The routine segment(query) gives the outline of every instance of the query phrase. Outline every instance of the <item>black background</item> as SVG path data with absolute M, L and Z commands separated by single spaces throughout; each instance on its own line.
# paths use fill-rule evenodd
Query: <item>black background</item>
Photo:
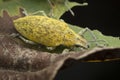
M 61 18 L 65 20 L 67 22 L 71 24 L 74 24 L 83 27 L 88 27 L 93 30 L 93 29 L 97 29 L 103 33 L 103 34 L 108 35 L 119 37 L 120 37 L 120 28 L 119 30 L 120 21 L 119 4 L 119 0 L 69 0 L 71 1 L 75 1 L 81 3 L 85 1 L 88 2 L 88 6 L 84 7 L 77 7 L 79 6 L 72 8 L 73 12 L 74 10 L 75 16 L 72 16 L 69 11 L 64 14 Z M 111 62 L 92 63 L 79 63 L 66 69 L 59 71 L 55 79 L 56 80 L 120 80 L 120 61 L 113 61 Z
M 119 6 L 120 8 L 119 0 L 69 0 L 71 1 L 75 1 L 80 3 L 84 2 L 88 2 L 88 6 L 84 7 L 76 6 L 78 7 L 73 7 L 72 10 L 74 11 L 75 15 L 76 16 L 72 16 L 69 11 L 64 14 L 61 18 L 65 20 L 66 22 L 77 25 L 83 27 L 88 27 L 93 30 L 93 29 L 97 29 L 103 33 L 103 34 L 108 35 L 119 37 L 120 35 L 120 28 L 119 30 L 120 22 L 120 15 L 119 10 L 120 12 Z
M 55 78 L 55 80 L 120 80 L 120 61 L 116 61 L 102 62 L 98 63 L 100 62 L 89 63 L 91 62 L 88 63 L 88 62 L 79 63 L 81 62 L 77 61 L 76 64 L 73 65 L 68 68 L 64 69 L 59 71 Z

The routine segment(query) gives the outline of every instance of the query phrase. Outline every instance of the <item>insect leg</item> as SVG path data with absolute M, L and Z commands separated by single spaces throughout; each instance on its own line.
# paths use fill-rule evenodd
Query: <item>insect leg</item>
M 50 17 L 54 17 L 53 11 L 54 3 L 50 0 L 48 0 L 48 4 L 49 3 L 51 8 L 50 11 L 49 15 Z
M 33 15 L 40 13 L 44 16 L 47 16 L 45 12 L 46 11 L 39 10 L 31 14 L 30 15 Z M 24 9 L 22 13 L 26 16 L 27 16 L 30 14 L 28 14 L 26 10 Z
M 19 36 L 21 34 L 17 33 L 13 33 L 9 35 L 12 37 L 14 37 L 14 38 Z
M 22 36 L 18 33 L 13 33 L 9 36 L 16 38 L 15 37 L 21 38 L 20 39 L 26 43 L 33 44 L 31 45 L 35 45 L 38 44 L 32 41 L 28 40 Z
M 25 9 L 21 12 L 26 16 L 28 16 L 28 14 L 26 10 Z
M 68 0 L 65 0 L 65 5 L 73 16 L 76 15 L 74 13 L 71 9 L 68 4 Z M 89 4 L 85 2 L 83 3 L 80 4 L 79 2 L 79 6 L 87 6 Z
M 34 45 L 36 45 L 38 44 L 34 42 L 27 39 L 22 36 L 19 35 L 18 37 L 26 43 Z
M 53 5 L 52 2 L 49 0 L 48 1 L 48 2 L 52 8 Z
M 84 29 L 77 34 L 82 35 L 84 35 L 86 31 L 87 33 L 87 31 L 92 35 L 90 36 L 94 39 L 93 40 L 88 42 L 95 42 L 96 46 L 103 47 L 103 46 L 104 45 L 100 45 L 99 42 L 105 42 L 105 45 L 104 46 L 107 46 L 108 45 L 107 41 L 98 39 L 97 38 L 93 32 L 88 28 L 86 28 Z
M 64 49 L 62 52 L 62 54 L 66 54 L 66 53 L 70 52 L 70 49 Z
M 73 16 L 76 15 L 74 13 L 68 5 L 68 0 L 65 0 L 65 4 L 64 2 L 65 5 Z
M 38 11 L 37 11 L 31 14 L 34 15 L 40 13 L 44 16 L 48 16 L 47 15 L 45 12 L 45 11 L 40 10 Z
M 79 6 L 87 6 L 89 4 L 86 2 L 82 3 L 79 3 Z
M 53 50 L 57 47 L 46 47 L 48 51 L 49 50 L 52 51 Z

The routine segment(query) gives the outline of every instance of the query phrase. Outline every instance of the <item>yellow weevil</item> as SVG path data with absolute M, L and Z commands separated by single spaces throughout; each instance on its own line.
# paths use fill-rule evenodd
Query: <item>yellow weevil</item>
M 27 42 L 28 41 L 29 41 L 28 43 L 31 43 L 29 42 L 31 41 L 36 43 L 41 44 L 47 47 L 52 47 L 54 48 L 61 45 L 72 48 L 78 46 L 76 47 L 88 48 L 88 44 L 87 40 L 83 38 L 83 37 L 78 34 L 77 34 L 70 28 L 68 24 L 63 21 L 54 19 L 52 18 L 50 18 L 46 16 L 45 15 L 43 11 L 39 11 L 42 12 L 44 16 L 36 16 L 38 15 L 31 16 L 27 16 L 14 20 L 14 25 L 16 29 L 23 37 L 19 37 L 23 40 Z M 100 45 L 96 42 L 96 38 L 88 28 L 86 28 L 84 32 L 87 30 L 89 31 L 97 45 L 99 46 Z M 25 14 L 26 16 L 26 12 L 22 12 Z M 47 1 L 51 2 L 49 0 Z M 24 39 L 25 37 L 26 39 Z M 27 38 L 28 40 L 26 40 Z
M 28 16 L 24 17 L 14 20 L 14 24 L 16 29 L 21 35 L 27 39 L 32 41 L 36 43 L 38 43 L 44 45 L 48 47 L 56 47 L 60 45 L 62 45 L 68 47 L 80 46 L 81 47 L 87 48 L 87 43 L 86 39 L 85 39 L 81 36 L 80 35 L 75 33 L 71 28 L 69 28 L 68 24 L 62 21 L 47 17 L 48 16 L 37 16 L 33 15 L 35 16 Z

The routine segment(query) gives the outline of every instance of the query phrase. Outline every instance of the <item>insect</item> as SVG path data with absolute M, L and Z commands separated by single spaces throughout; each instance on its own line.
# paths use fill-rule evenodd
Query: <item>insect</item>
M 36 43 L 44 45 L 48 47 L 56 47 L 62 45 L 68 47 L 72 47 L 77 46 L 87 48 L 87 43 L 86 39 L 85 39 L 81 36 L 77 34 L 70 28 L 69 28 L 68 24 L 63 21 L 58 20 L 51 18 L 50 18 L 46 16 L 39 16 L 35 15 L 33 16 L 27 16 L 14 20 L 14 24 L 16 29 L 21 35 L 27 39 L 32 41 Z

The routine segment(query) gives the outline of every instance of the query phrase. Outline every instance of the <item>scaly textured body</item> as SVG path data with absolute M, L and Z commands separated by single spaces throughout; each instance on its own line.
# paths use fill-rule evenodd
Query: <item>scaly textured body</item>
M 16 20 L 14 20 L 14 24 L 16 29 L 21 35 L 30 40 L 34 42 L 39 43 L 43 45 L 51 47 L 55 47 L 61 45 L 68 46 L 66 47 L 71 47 L 76 45 L 79 46 L 86 47 L 87 43 L 87 41 L 79 35 L 77 34 L 71 29 L 69 27 L 65 22 L 54 19 L 48 17 L 42 16 L 25 16 L 27 17 L 20 18 Z

